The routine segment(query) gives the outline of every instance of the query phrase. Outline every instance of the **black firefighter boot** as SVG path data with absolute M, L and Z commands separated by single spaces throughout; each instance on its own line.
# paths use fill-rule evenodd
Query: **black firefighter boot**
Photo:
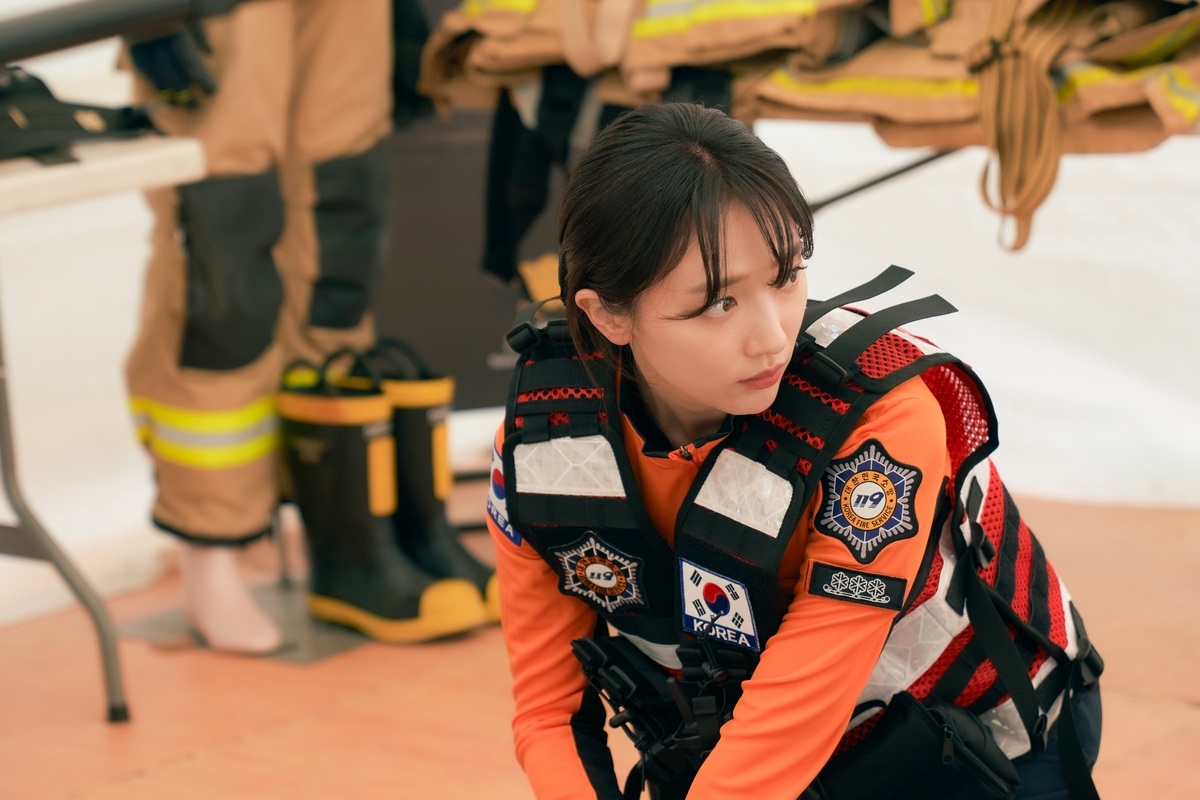
M 383 340 L 367 355 L 367 359 L 379 372 L 382 387 L 392 407 L 396 442 L 397 510 L 395 515 L 397 540 L 402 550 L 431 575 L 444 578 L 463 578 L 476 586 L 484 602 L 489 622 L 499 622 L 499 597 L 494 570 L 480 562 L 465 549 L 446 516 L 445 501 L 452 487 L 453 479 L 448 453 L 446 418 L 453 400 L 455 386 L 452 378 L 434 376 L 411 347 L 395 340 Z
M 352 627 L 377 640 L 396 643 L 421 642 L 473 629 L 485 622 L 485 612 L 475 585 L 460 579 L 437 579 L 413 563 L 395 544 L 392 516 L 396 508 L 395 443 L 391 428 L 391 406 L 379 389 L 369 384 L 358 389 L 329 383 L 322 374 L 310 367 L 288 370 L 278 399 L 286 459 L 294 495 L 306 527 L 310 559 L 309 611 L 314 617 Z

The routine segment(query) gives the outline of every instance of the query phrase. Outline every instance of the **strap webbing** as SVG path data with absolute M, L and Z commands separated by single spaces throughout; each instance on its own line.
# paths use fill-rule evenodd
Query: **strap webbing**
M 830 362 L 848 373 L 852 371 L 856 359 L 884 334 L 898 327 L 919 320 L 954 313 L 958 310 L 937 294 L 893 306 L 868 316 L 844 332 L 822 351 L 818 351 L 822 356 L 820 360 Z
M 1034 752 L 1041 752 L 1046 717 L 1041 713 L 1035 686 L 995 604 L 1006 602 L 988 588 L 978 574 L 980 551 L 977 545 L 986 534 L 973 515 L 970 519 L 973 537 L 972 545 L 968 546 L 958 525 L 952 525 L 954 543 L 960 559 L 967 562 L 964 572 L 967 610 L 976 636 L 996 670 L 999 679 L 1008 691 L 1021 718 Z M 1086 652 L 1091 647 L 1085 636 L 1081 636 L 1077 658 L 1065 663 L 1065 654 L 1056 645 L 1048 648 L 1060 668 L 1071 671 L 1063 699 L 1058 728 L 1061 765 L 1070 800 L 1099 800 L 1078 736 L 1073 713 L 1074 694 L 1083 685 L 1082 668 Z M 1036 630 L 1018 619 L 1013 622 L 1019 630 L 1037 639 L 1042 638 Z M 962 520 L 967 512 L 960 502 L 955 511 L 955 519 Z
M 870 281 L 841 293 L 825 301 L 811 301 L 806 309 L 801 328 L 802 332 L 823 316 L 833 310 L 844 305 L 870 299 L 891 290 L 905 281 L 915 273 L 896 265 L 892 265 Z

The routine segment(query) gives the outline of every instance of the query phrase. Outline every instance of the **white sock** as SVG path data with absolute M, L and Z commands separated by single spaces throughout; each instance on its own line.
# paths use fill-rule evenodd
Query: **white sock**
M 282 634 L 279 628 L 263 611 L 239 575 L 235 551 L 229 547 L 192 545 L 184 542 L 181 546 L 180 560 L 183 588 L 183 609 L 186 617 L 214 650 L 243 654 L 264 654 L 276 650 L 282 642 Z

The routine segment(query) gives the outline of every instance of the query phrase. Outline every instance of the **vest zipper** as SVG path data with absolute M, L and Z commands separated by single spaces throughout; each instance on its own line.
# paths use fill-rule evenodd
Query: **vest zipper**
M 678 451 L 681 457 L 687 461 L 693 461 L 693 456 L 689 450 L 688 450 L 686 445 L 678 447 Z

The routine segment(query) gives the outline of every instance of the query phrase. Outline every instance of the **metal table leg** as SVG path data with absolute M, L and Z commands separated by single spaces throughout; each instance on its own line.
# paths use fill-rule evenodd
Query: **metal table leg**
M 108 705 L 107 716 L 109 722 L 126 722 L 130 717 L 124 694 L 116 642 L 116 632 L 104 605 L 99 597 L 34 516 L 22 496 L 17 479 L 2 343 L 0 343 L 0 465 L 5 493 L 18 518 L 17 526 L 0 526 L 0 553 L 48 561 L 53 564 L 90 615 L 96 628 L 101 652 Z

